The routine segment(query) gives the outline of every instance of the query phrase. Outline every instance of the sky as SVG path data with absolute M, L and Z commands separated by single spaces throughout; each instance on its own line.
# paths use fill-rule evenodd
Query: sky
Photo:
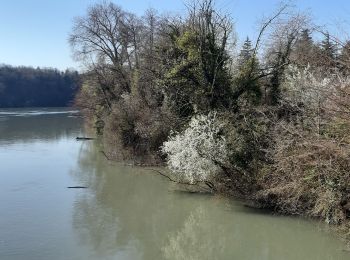
M 89 6 L 100 0 L 0 0 L 0 63 L 8 64 L 16 66 L 20 65 L 38 67 L 53 67 L 63 70 L 70 68 L 80 69 L 78 65 L 72 58 L 68 39 L 74 17 L 83 16 Z M 240 41 L 248 36 L 252 38 L 257 34 L 258 22 L 264 16 L 271 14 L 280 2 L 280 0 L 216 0 L 218 8 L 231 15 L 235 23 L 235 30 Z M 309 13 L 317 24 L 326 27 L 343 27 L 343 34 L 349 29 L 350 34 L 350 0 L 291 0 L 297 9 Z M 157 9 L 160 13 L 167 12 L 181 14 L 185 13 L 184 0 L 110 0 L 126 10 L 141 15 L 146 9 L 151 8 Z

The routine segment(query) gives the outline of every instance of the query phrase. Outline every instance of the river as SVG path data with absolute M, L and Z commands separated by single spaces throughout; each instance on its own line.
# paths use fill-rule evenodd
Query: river
M 240 203 L 217 196 L 194 194 L 182 191 L 163 177 L 147 169 L 128 166 L 106 160 L 97 141 L 76 141 L 74 137 L 84 135 L 82 121 L 72 109 L 0 109 L 0 260 L 111 259 L 194 259 L 266 259 L 270 260 L 293 259 L 350 259 L 350 254 L 344 250 L 345 244 L 329 231 L 323 223 L 296 218 L 272 215 L 262 211 L 246 208 Z M 86 186 L 86 189 L 68 189 L 67 186 Z

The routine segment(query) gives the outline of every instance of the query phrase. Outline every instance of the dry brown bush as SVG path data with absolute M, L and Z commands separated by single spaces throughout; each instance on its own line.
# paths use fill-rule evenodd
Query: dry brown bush
M 150 107 L 137 95 L 129 94 L 125 94 L 119 101 L 113 104 L 112 111 L 104 121 L 106 122 L 103 136 L 106 149 L 110 156 L 118 160 L 131 160 L 137 164 L 149 164 L 153 165 L 162 163 L 161 156 L 158 149 L 167 138 L 171 129 L 176 129 L 175 125 L 176 121 L 169 111 L 164 107 Z
M 290 98 L 284 100 L 299 113 L 281 117 L 277 115 L 272 130 L 274 143 L 270 151 L 274 163 L 266 166 L 263 170 L 258 181 L 261 186 L 261 190 L 256 195 L 257 200 L 265 207 L 269 207 L 281 213 L 303 215 L 324 219 L 328 223 L 336 224 L 345 223 L 350 216 L 350 134 L 348 130 L 350 125 L 350 119 L 347 108 L 350 103 L 350 95 L 347 94 L 350 89 L 347 79 L 341 78 L 337 75 L 332 75 L 325 88 L 322 84 L 310 84 L 309 88 L 299 89 L 301 96 L 295 95 L 296 99 Z M 303 95 L 309 98 L 301 99 Z

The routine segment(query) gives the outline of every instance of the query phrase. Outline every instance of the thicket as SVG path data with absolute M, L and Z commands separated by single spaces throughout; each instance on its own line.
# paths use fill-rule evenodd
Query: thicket
M 349 66 L 350 43 L 339 40 L 311 25 L 308 17 L 292 10 L 286 5 L 280 6 L 274 14 L 263 22 L 254 43 L 248 37 L 238 53 L 231 17 L 217 11 L 212 0 L 190 2 L 187 14 L 183 17 L 160 16 L 155 10 L 148 10 L 142 18 L 125 11 L 113 3 L 96 4 L 89 9 L 87 15 L 76 19 L 71 33 L 70 42 L 77 59 L 85 63 L 87 71 L 83 86 L 75 101 L 85 113 L 89 122 L 103 138 L 110 156 L 116 159 L 132 160 L 141 164 L 153 164 L 166 162 L 173 174 L 168 177 L 181 183 L 206 185 L 211 191 L 222 192 L 251 200 L 258 205 L 283 213 L 305 215 L 324 219 L 330 223 L 347 225 L 350 215 L 349 157 L 350 91 Z M 314 42 L 313 36 L 321 40 Z
M 0 65 L 0 107 L 4 108 L 15 107 L 60 107 L 72 105 L 76 94 L 79 88 L 79 76 L 77 72 L 68 70 L 64 72 L 58 71 L 57 69 L 47 68 L 18 67 L 14 67 L 7 65 Z

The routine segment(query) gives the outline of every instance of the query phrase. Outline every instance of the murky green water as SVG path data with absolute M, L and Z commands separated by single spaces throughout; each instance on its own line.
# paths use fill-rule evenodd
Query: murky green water
M 67 110 L 58 109 L 34 110 L 20 110 L 0 110 L 0 259 L 48 260 L 63 259 L 206 259 L 350 259 L 350 253 L 343 251 L 345 245 L 326 231 L 324 225 L 295 218 L 273 216 L 242 207 L 239 203 L 213 196 L 183 193 L 177 190 L 175 186 L 149 170 L 129 167 L 107 161 L 100 152 L 98 145 L 90 141 L 83 142 L 75 141 L 76 136 L 82 135 L 82 122 Z M 88 186 L 88 189 L 67 189 L 66 186 Z

